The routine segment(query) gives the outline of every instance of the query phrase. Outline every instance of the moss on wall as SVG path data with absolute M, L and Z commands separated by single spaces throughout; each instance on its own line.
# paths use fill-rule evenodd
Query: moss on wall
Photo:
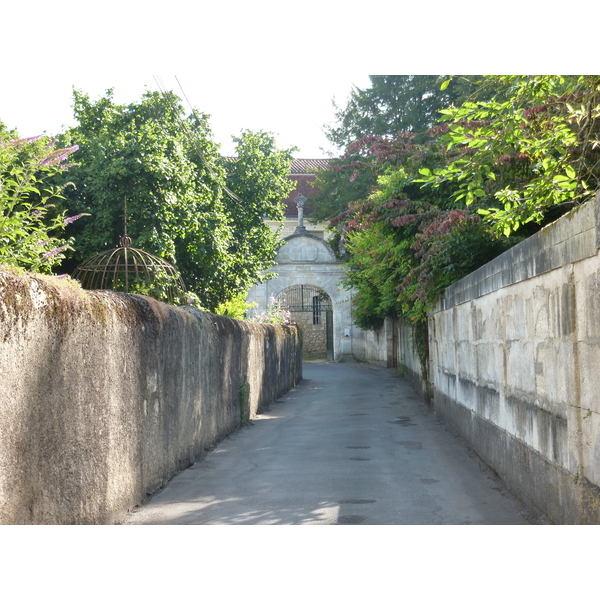
M 0 270 L 0 377 L 3 387 L 0 403 L 0 523 L 113 523 L 242 423 L 239 387 L 247 381 L 249 418 L 301 379 L 300 347 L 297 328 L 252 324 L 205 313 L 189 307 L 172 307 L 143 296 L 101 291 L 84 291 L 70 281 Z

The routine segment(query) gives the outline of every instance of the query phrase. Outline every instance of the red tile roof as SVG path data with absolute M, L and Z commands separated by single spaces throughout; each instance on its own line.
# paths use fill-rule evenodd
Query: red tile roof
M 318 171 L 327 169 L 329 166 L 329 159 L 294 159 L 291 164 L 291 175 L 300 174 L 313 174 Z
M 291 162 L 290 169 L 290 179 L 296 182 L 296 188 L 290 193 L 288 197 L 282 200 L 286 206 L 285 213 L 285 217 L 290 218 L 298 217 L 297 208 L 294 200 L 300 193 L 307 198 L 309 198 L 318 192 L 318 188 L 313 187 L 310 183 L 316 180 L 316 172 L 329 168 L 329 159 L 295 159 Z M 304 214 L 307 215 L 313 210 L 305 206 Z M 236 157 L 227 157 L 227 160 L 234 161 Z

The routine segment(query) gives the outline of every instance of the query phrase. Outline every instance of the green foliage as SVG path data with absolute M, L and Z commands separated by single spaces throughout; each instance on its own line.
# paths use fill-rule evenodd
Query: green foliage
M 325 133 L 330 142 L 341 149 L 366 135 L 371 135 L 379 137 L 394 136 L 400 131 L 420 135 L 419 141 L 424 141 L 424 133 L 436 123 L 439 116 L 438 111 L 453 104 L 461 104 L 477 91 L 478 76 L 454 76 L 451 80 L 439 75 L 370 75 L 371 87 L 365 89 L 355 88 L 352 92 L 346 106 L 341 109 L 334 104 L 336 125 L 325 127 Z
M 248 310 L 257 306 L 257 302 L 249 303 L 246 302 L 246 293 L 241 293 L 226 301 L 219 304 L 214 311 L 217 314 L 227 316 L 233 318 L 242 320 L 246 318 L 246 314 Z
M 346 225 L 346 246 L 349 257 L 345 266 L 347 273 L 345 284 L 357 292 L 353 299 L 353 313 L 355 322 L 363 329 L 378 327 L 386 317 L 396 318 L 403 317 L 415 323 L 422 322 L 445 288 L 507 249 L 510 244 L 491 236 L 478 217 L 471 215 L 466 211 L 446 211 L 429 204 L 403 200 L 381 200 L 375 193 L 370 203 L 365 203 Z M 380 192 L 385 199 L 385 189 Z
M 55 141 L 41 136 L 22 139 L 9 139 L 14 132 L 8 132 L 1 123 L 0 132 L 0 263 L 16 267 L 22 267 L 29 271 L 50 274 L 58 266 L 73 242 L 73 238 L 65 239 L 62 235 L 67 225 L 84 215 L 68 217 L 60 206 L 63 196 L 61 187 L 51 182 L 67 165 L 63 161 L 77 150 L 76 146 L 69 148 L 56 148 Z
M 93 218 L 80 229 L 75 263 L 115 246 L 123 232 L 123 200 L 127 200 L 127 227 L 134 246 L 156 255 L 177 266 L 191 290 L 196 292 L 206 304 L 214 303 L 212 285 L 215 277 L 221 275 L 226 258 L 226 242 L 228 235 L 220 185 L 224 185 L 224 173 L 214 164 L 217 158 L 216 147 L 206 136 L 207 123 L 204 116 L 190 118 L 189 124 L 193 137 L 191 141 L 182 126 L 183 110 L 176 97 L 153 92 L 145 94 L 140 102 L 124 106 L 114 105 L 110 89 L 104 97 L 94 103 L 83 93 L 74 91 L 74 109 L 79 125 L 71 129 L 66 137 L 80 146 L 79 166 L 69 173 L 75 186 L 67 192 L 70 205 L 92 214 Z M 206 153 L 207 167 L 199 169 L 193 158 L 193 143 Z
M 600 78 L 589 76 L 580 78 L 555 76 L 493 76 L 488 78 L 502 91 L 501 98 L 480 102 L 468 102 L 459 107 L 451 107 L 442 111 L 446 124 L 438 129 L 448 152 L 448 163 L 434 170 L 423 169 L 421 173 L 426 184 L 436 186 L 450 182 L 456 185 L 452 198 L 463 205 L 475 207 L 493 231 L 508 236 L 529 223 L 539 224 L 558 215 L 554 207 L 560 206 L 569 209 L 591 197 L 598 185 L 600 92 Z
M 228 253 L 233 257 L 228 277 L 234 277 L 239 290 L 247 291 L 251 285 L 273 276 L 265 273 L 266 269 L 274 263 L 274 258 L 282 242 L 279 233 L 271 230 L 264 220 L 266 218 L 276 221 L 282 221 L 285 207 L 282 201 L 293 189 L 295 184 L 289 178 L 290 167 L 293 149 L 283 150 L 278 149 L 272 136 L 264 132 L 253 132 L 244 130 L 240 136 L 233 138 L 236 143 L 235 158 L 224 161 L 227 185 L 234 195 L 228 195 L 224 197 L 225 208 L 231 223 L 232 236 L 228 246 Z
M 361 229 L 348 232 L 346 244 L 349 254 L 349 260 L 345 266 L 346 274 L 345 285 L 349 288 L 356 290 L 352 300 L 353 319 L 358 326 L 364 329 L 375 328 L 381 325 L 386 317 L 397 317 L 402 311 L 396 288 L 410 271 L 410 263 L 403 251 L 409 249 L 409 242 L 387 235 L 383 223 L 377 223 Z
M 352 151 L 373 157 L 368 169 L 378 168 L 380 173 L 376 189 L 367 200 L 351 203 L 349 210 L 332 220 L 332 225 L 343 226 L 347 256 L 347 286 L 358 291 L 353 299 L 354 320 L 362 328 L 377 327 L 386 317 L 410 319 L 414 324 L 425 322 L 427 312 L 442 294 L 446 287 L 505 250 L 509 244 L 495 238 L 481 223 L 481 219 L 471 211 L 455 209 L 450 197 L 456 185 L 450 182 L 435 188 L 418 183 L 422 171 L 445 165 L 446 155 L 438 140 L 433 139 L 423 144 L 415 144 L 414 136 L 402 135 L 393 140 L 382 140 L 369 135 L 349 146 Z M 358 168 L 358 162 L 346 168 Z
M 408 146 L 428 143 L 427 131 L 438 121 L 440 110 L 454 104 L 460 104 L 471 97 L 488 98 L 493 92 L 490 85 L 482 86 L 479 76 L 455 76 L 444 80 L 444 76 L 434 75 L 383 75 L 370 77 L 372 87 L 365 89 L 354 89 L 344 109 L 335 108 L 336 125 L 325 127 L 325 133 L 329 141 L 344 151 L 344 156 L 331 160 L 331 169 L 319 174 L 315 186 L 321 191 L 309 201 L 312 208 L 311 220 L 330 219 L 347 209 L 350 203 L 367 198 L 377 183 L 377 178 L 382 174 L 381 165 L 399 142 L 406 146 L 405 151 L 411 152 Z M 418 158 L 418 153 L 414 151 L 413 156 Z
M 330 169 L 317 172 L 315 181 L 312 185 L 319 190 L 308 201 L 307 207 L 311 209 L 309 220 L 315 222 L 332 219 L 337 215 L 347 210 L 350 203 L 362 198 L 368 197 L 377 180 L 377 174 L 368 169 L 366 162 L 361 168 L 354 167 L 354 162 L 360 158 L 348 154 L 341 158 L 330 160 Z
M 588 198 L 597 187 L 600 156 L 598 129 L 600 79 L 593 77 L 519 77 L 497 76 L 485 78 L 479 88 L 479 99 L 474 98 L 458 107 L 450 106 L 441 110 L 446 122 L 431 129 L 429 140 L 421 141 L 413 134 L 399 133 L 396 137 L 367 135 L 350 143 L 340 164 L 340 172 L 356 179 L 356 171 L 378 176 L 376 191 L 348 204 L 348 209 L 332 220 L 332 225 L 342 228 L 347 254 L 347 284 L 358 291 L 353 299 L 355 320 L 362 328 L 377 326 L 386 317 L 403 316 L 418 324 L 425 321 L 427 312 L 448 286 L 520 241 L 514 231 L 528 235 L 546 219 L 555 218 L 558 212 Z
M 139 102 L 118 106 L 112 99 L 112 91 L 108 90 L 103 98 L 93 103 L 85 93 L 74 91 L 74 110 L 78 125 L 65 134 L 65 139 L 80 146 L 79 166 L 69 173 L 74 187 L 68 191 L 68 205 L 92 214 L 93 218 L 79 229 L 77 251 L 70 263 L 72 269 L 83 259 L 115 246 L 123 232 L 123 205 L 127 199 L 127 227 L 134 246 L 161 257 L 178 268 L 188 289 L 206 310 L 214 310 L 219 304 L 245 291 L 260 278 L 260 273 L 272 265 L 276 249 L 275 239 L 259 220 L 263 213 L 276 214 L 275 197 L 287 184 L 286 160 L 290 153 L 278 151 L 269 135 L 244 132 L 238 142 L 238 159 L 225 165 L 212 138 L 207 116 L 196 111 L 186 117 L 180 99 L 172 93 L 147 92 Z

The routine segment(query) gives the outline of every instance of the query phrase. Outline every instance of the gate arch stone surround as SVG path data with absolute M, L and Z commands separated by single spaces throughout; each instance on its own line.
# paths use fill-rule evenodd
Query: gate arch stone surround
M 296 233 L 283 239 L 284 244 L 279 250 L 275 259 L 276 264 L 269 271 L 277 274 L 276 278 L 268 280 L 252 288 L 248 294 L 247 302 L 257 302 L 257 307 L 249 310 L 249 316 L 263 312 L 268 306 L 270 296 L 276 297 L 286 289 L 296 285 L 310 285 L 320 288 L 328 294 L 333 303 L 333 348 L 335 361 L 342 361 L 351 357 L 355 354 L 362 355 L 363 337 L 359 329 L 352 326 L 351 307 L 351 292 L 342 286 L 345 275 L 341 265 L 330 246 L 320 238 L 308 233 Z
M 327 360 L 333 360 L 333 305 L 330 297 L 322 288 L 305 284 L 285 288 L 275 299 L 280 302 L 280 306 L 290 311 L 291 320 L 299 326 L 302 331 L 302 358 L 318 358 L 327 357 Z

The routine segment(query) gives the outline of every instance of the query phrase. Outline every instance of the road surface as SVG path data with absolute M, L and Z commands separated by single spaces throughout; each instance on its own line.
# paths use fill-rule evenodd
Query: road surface
M 166 487 L 129 515 L 124 524 L 267 524 L 346 525 L 455 524 L 536 524 L 535 520 L 494 475 L 460 439 L 450 432 L 408 384 L 392 370 L 365 364 L 333 363 L 304 363 L 304 379 L 263 414 L 227 438 L 194 465 L 171 480 Z

